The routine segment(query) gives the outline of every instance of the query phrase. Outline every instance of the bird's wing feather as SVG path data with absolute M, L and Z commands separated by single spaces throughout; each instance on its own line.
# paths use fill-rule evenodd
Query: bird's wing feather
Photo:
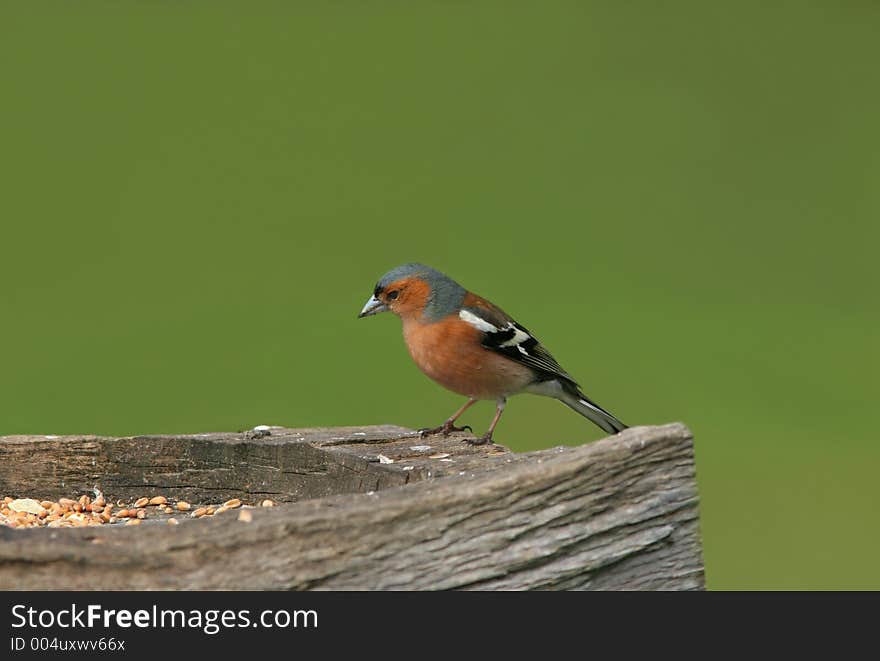
M 487 349 L 503 355 L 512 360 L 536 371 L 538 380 L 546 380 L 554 378 L 561 378 L 575 385 L 574 380 L 528 330 L 515 321 L 501 309 L 484 299 L 471 294 L 465 299 L 465 303 L 458 316 L 482 332 L 481 345 Z

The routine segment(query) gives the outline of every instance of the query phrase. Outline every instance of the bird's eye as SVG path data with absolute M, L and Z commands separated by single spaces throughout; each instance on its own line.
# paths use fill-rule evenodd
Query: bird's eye
M 388 292 L 386 296 L 388 300 L 395 300 L 397 299 L 399 295 L 399 291 L 398 290 L 394 290 L 389 292 Z

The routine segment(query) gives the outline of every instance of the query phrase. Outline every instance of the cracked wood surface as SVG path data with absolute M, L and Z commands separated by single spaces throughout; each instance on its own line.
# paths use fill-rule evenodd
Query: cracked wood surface
M 245 433 L 123 437 L 0 437 L 0 493 L 41 498 L 71 497 L 97 485 L 111 498 L 133 498 L 151 491 L 196 502 L 217 502 L 234 496 L 251 503 L 268 496 L 283 506 L 253 509 L 251 522 L 239 521 L 233 511 L 210 519 L 185 519 L 180 526 L 157 525 L 15 530 L 0 527 L 0 589 L 700 589 L 704 588 L 692 438 L 688 428 L 678 423 L 655 427 L 638 427 L 588 445 L 514 454 L 499 446 L 474 447 L 463 444 L 464 434 L 423 439 L 413 432 L 394 426 L 305 429 L 272 428 L 272 436 L 252 440 Z
M 253 439 L 250 432 L 139 436 L 119 438 L 90 436 L 0 436 L 0 495 L 31 494 L 43 499 L 70 497 L 100 488 L 109 499 L 135 499 L 150 490 L 193 503 L 222 501 L 236 496 L 248 502 L 269 498 L 284 503 L 336 494 L 378 490 L 457 470 L 480 469 L 502 457 L 514 457 L 502 447 L 474 448 L 461 442 L 465 435 L 422 439 L 417 432 L 394 425 L 362 427 L 311 428 L 290 429 L 272 426 L 270 436 Z M 447 462 L 429 459 L 437 454 L 448 454 L 452 459 Z M 380 461 L 379 454 L 398 463 L 394 468 Z

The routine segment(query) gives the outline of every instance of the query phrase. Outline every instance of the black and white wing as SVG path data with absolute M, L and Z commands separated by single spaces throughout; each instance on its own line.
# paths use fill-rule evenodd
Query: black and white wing
M 547 380 L 559 377 L 575 384 L 574 380 L 528 330 L 516 322 L 498 308 L 486 302 L 482 305 L 462 308 L 459 314 L 461 319 L 483 332 L 482 346 L 507 357 L 536 371 L 537 380 Z
M 586 396 L 573 379 L 527 329 L 517 323 L 501 310 L 484 299 L 474 297 L 460 310 L 459 317 L 482 332 L 482 346 L 530 368 L 535 372 L 535 380 L 526 390 L 533 393 L 556 398 L 606 431 L 613 434 L 626 429 L 626 425 Z

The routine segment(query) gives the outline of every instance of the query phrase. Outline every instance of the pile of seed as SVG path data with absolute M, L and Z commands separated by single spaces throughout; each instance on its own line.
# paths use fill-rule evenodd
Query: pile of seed
M 44 527 L 75 527 L 111 524 L 138 525 L 152 513 L 155 519 L 160 514 L 169 515 L 187 513 L 193 518 L 218 515 L 229 510 L 246 507 L 239 498 L 233 498 L 220 505 L 201 506 L 194 509 L 190 503 L 181 500 L 173 503 L 164 496 L 142 497 L 129 504 L 121 500 L 109 504 L 99 490 L 93 499 L 84 494 L 76 500 L 61 497 L 57 501 L 4 497 L 0 510 L 0 525 L 16 528 Z M 271 507 L 276 504 L 270 500 L 264 500 L 259 504 L 263 507 Z M 168 524 L 175 525 L 180 522 L 173 517 L 165 519 Z M 251 521 L 250 513 L 246 517 L 240 516 L 241 520 Z

